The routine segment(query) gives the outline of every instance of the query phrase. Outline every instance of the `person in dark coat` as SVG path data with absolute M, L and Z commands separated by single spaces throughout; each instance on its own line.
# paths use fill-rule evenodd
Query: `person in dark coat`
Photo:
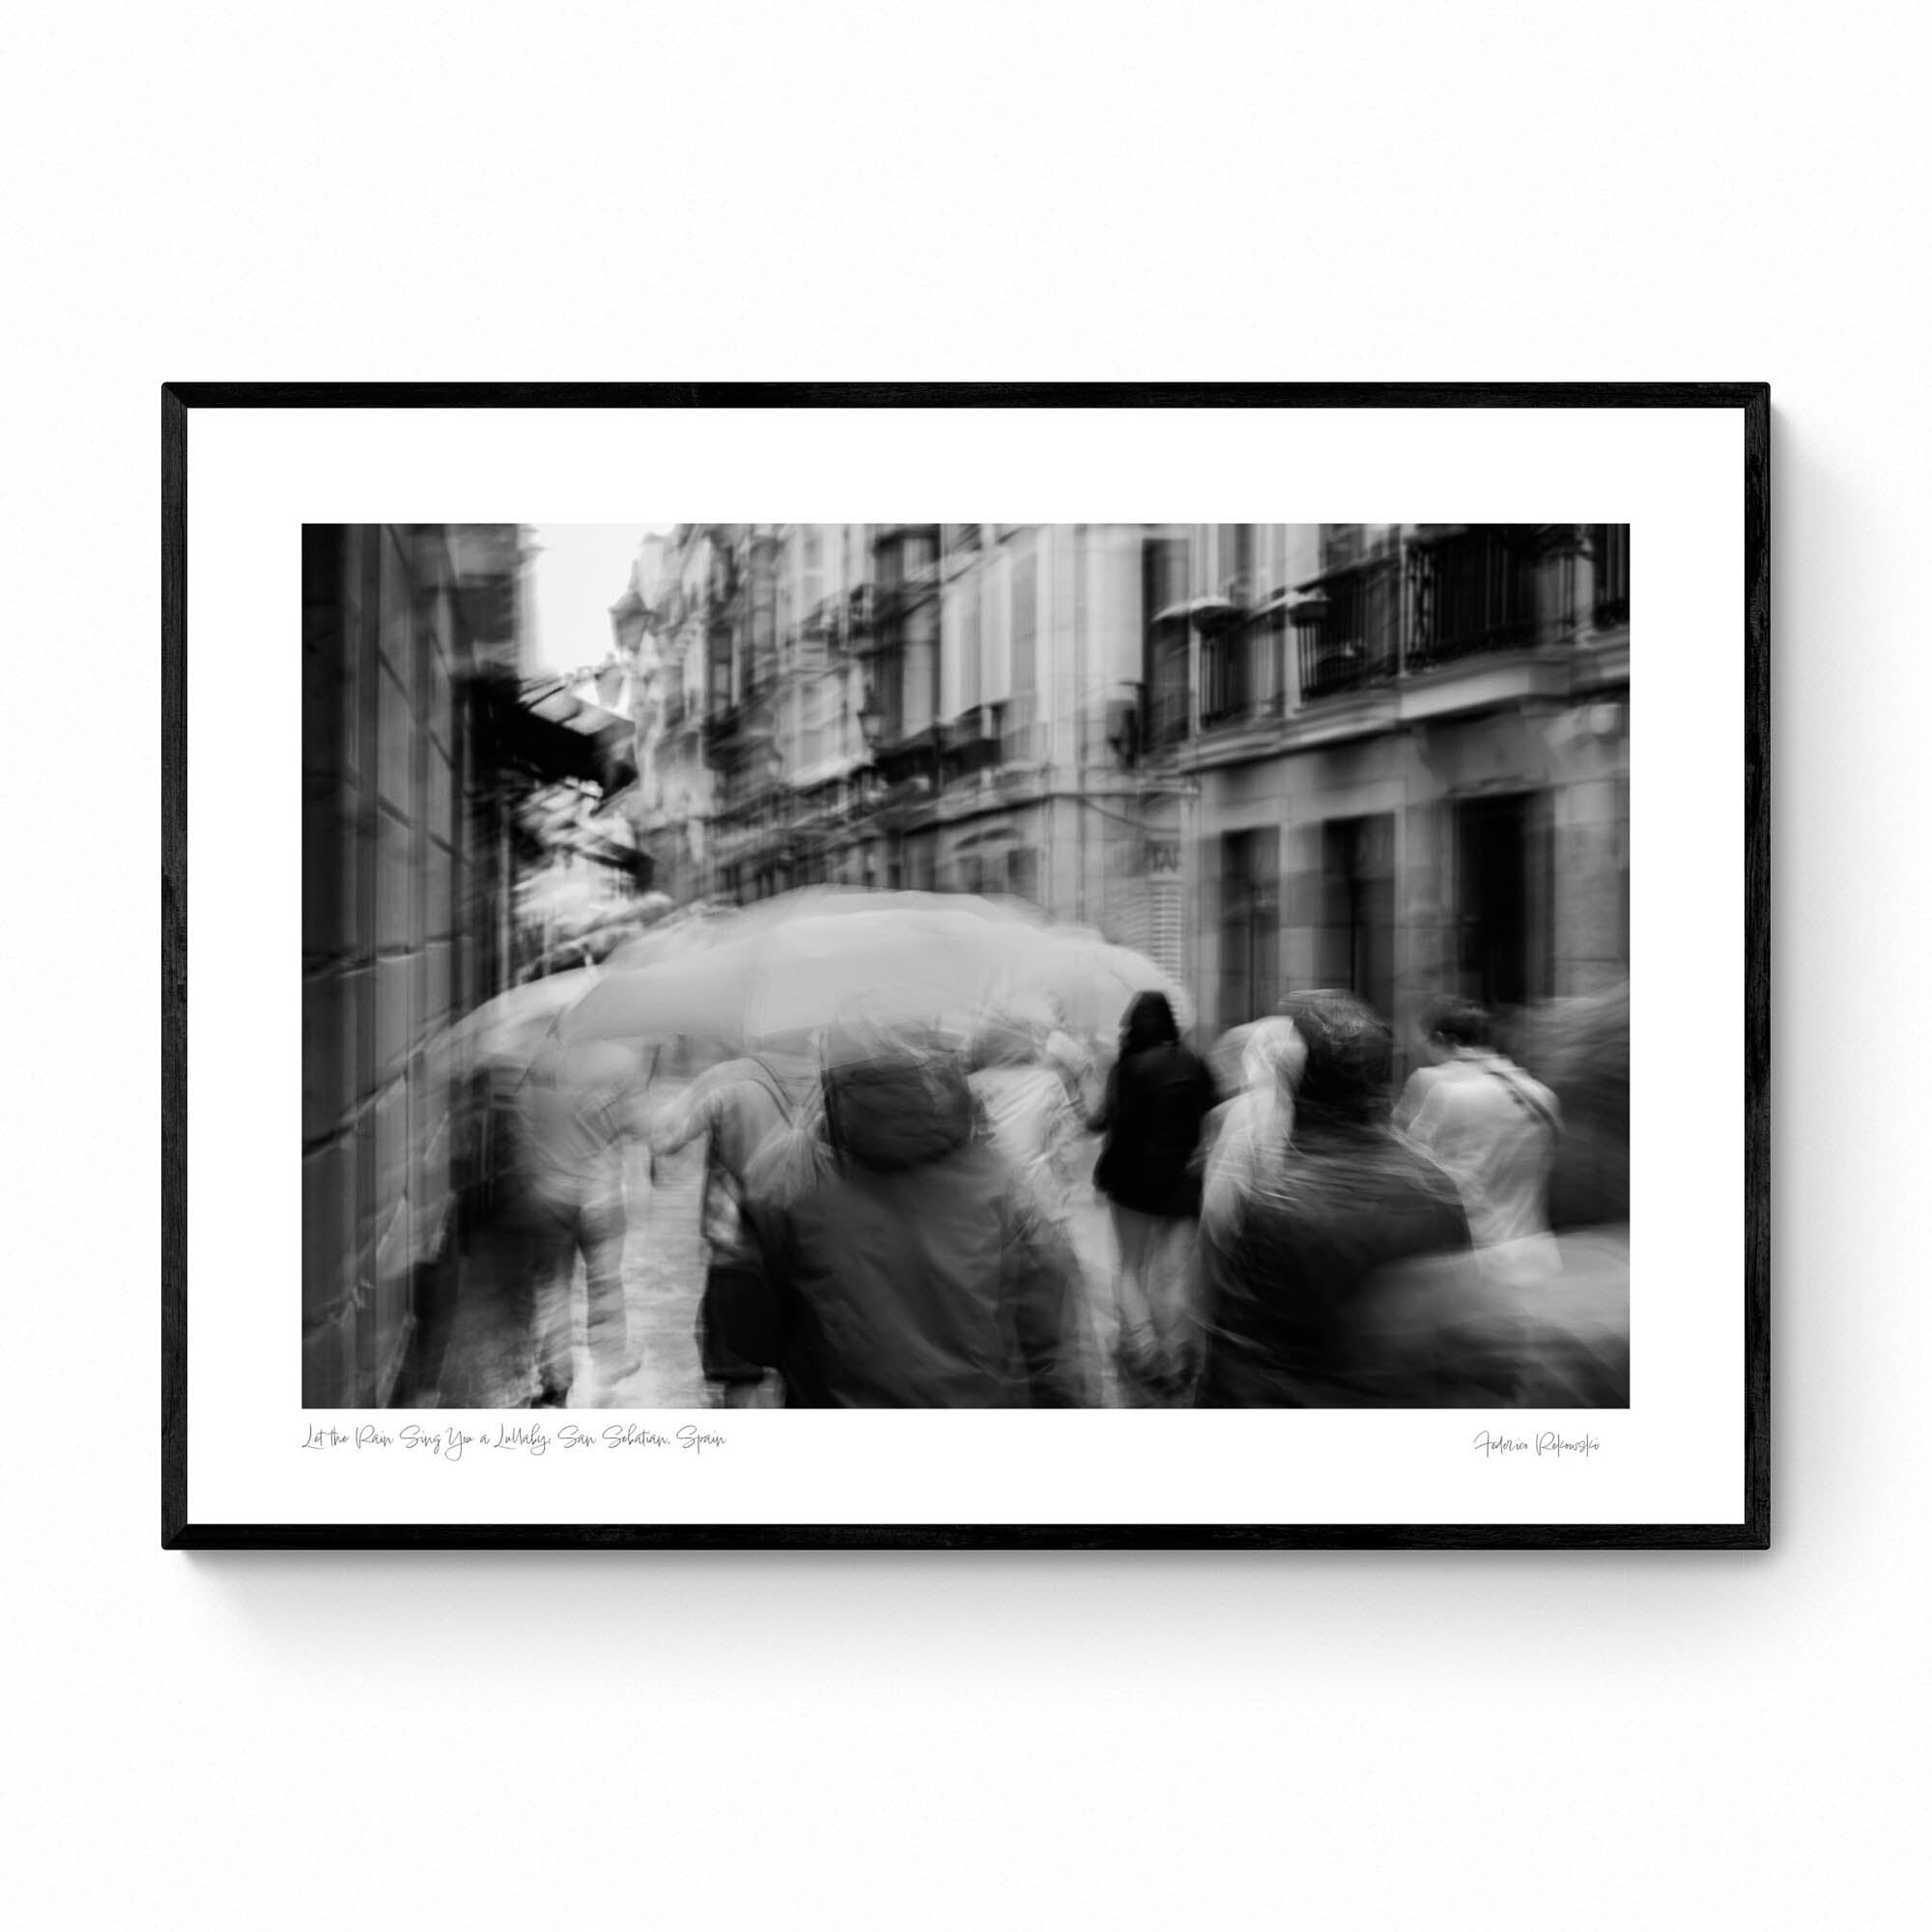
M 713 1256 L 699 1314 L 702 1365 L 727 1403 L 777 1369 L 787 1406 L 1065 1406 L 1075 1399 L 1066 1307 L 1074 1288 L 1063 1244 L 1053 1243 L 1022 1179 L 975 1130 L 976 1115 L 962 1056 L 912 1034 L 863 1026 L 836 1031 L 823 1052 L 823 1118 L 779 1134 L 760 1151 L 748 1173 L 740 1242 Z
M 1160 992 L 1143 992 L 1132 1000 L 1122 1024 L 1120 1056 L 1110 1074 L 1101 1107 L 1090 1124 L 1106 1136 L 1093 1178 L 1109 1202 L 1119 1254 L 1116 1287 L 1119 1372 L 1131 1398 L 1175 1399 L 1184 1392 L 1199 1362 L 1198 1311 L 1193 1305 L 1193 1246 L 1202 1187 L 1199 1154 L 1204 1125 L 1218 1097 L 1205 1062 L 1181 1042 L 1170 1001 Z
M 1293 995 L 1283 1007 L 1304 1045 L 1287 1139 L 1253 1153 L 1239 1189 L 1213 1203 L 1201 1231 L 1208 1344 L 1196 1403 L 1204 1406 L 1432 1406 L 1443 1402 L 1441 1367 L 1446 1350 L 1462 1381 L 1480 1380 L 1481 1364 L 1446 1332 L 1391 1333 L 1381 1287 L 1385 1272 L 1415 1257 L 1469 1252 L 1469 1229 L 1455 1184 L 1438 1165 L 1399 1138 L 1388 1125 L 1391 1033 L 1371 1009 L 1349 992 Z

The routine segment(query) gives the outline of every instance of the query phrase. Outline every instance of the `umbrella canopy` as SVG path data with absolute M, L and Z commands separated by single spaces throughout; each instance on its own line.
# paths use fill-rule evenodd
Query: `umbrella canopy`
M 611 971 L 620 972 L 655 964 L 716 945 L 728 929 L 728 916 L 705 913 L 664 920 L 641 934 L 626 939 L 610 954 L 607 964 Z
M 1055 936 L 1055 949 L 1044 963 L 1041 986 L 1057 1003 L 1066 1029 L 1075 1036 L 1110 1037 L 1118 1031 L 1129 1003 L 1141 992 L 1160 992 L 1168 998 L 1179 1026 L 1184 1031 L 1193 1026 L 1193 1009 L 1184 989 L 1154 962 L 1131 949 L 1080 936 Z
M 890 915 L 913 928 L 922 924 L 946 932 L 960 919 L 970 918 L 1043 933 L 1048 929 L 1041 916 L 1020 901 L 1002 902 L 972 895 L 905 891 L 888 892 L 837 887 L 808 887 L 735 910 L 705 905 L 685 908 L 613 952 L 608 964 L 617 972 L 654 964 L 699 950 L 820 919 Z
M 751 1041 L 798 1035 L 862 1013 L 919 1019 L 966 1036 L 1015 988 L 1038 985 L 1056 968 L 1058 949 L 1045 928 L 1023 921 L 997 919 L 933 895 L 930 904 L 912 908 L 846 908 L 831 913 L 758 920 L 713 944 L 631 968 L 625 948 L 625 970 L 608 973 L 563 1019 L 565 1037 L 640 1038 L 690 1036 Z
M 599 977 L 595 969 L 582 968 L 515 986 L 479 1007 L 444 1033 L 431 1051 L 443 1068 L 451 1071 L 465 1065 L 520 1070 L 528 1065 L 561 1015 L 577 1004 Z
M 914 918 L 934 912 L 1045 929 L 1045 917 L 1021 898 L 982 898 L 976 893 L 878 893 L 854 885 L 810 885 L 748 906 L 735 916 L 746 929 L 785 923 L 790 920 L 824 918 L 867 912 L 894 912 Z
M 600 931 L 607 928 L 628 926 L 642 929 L 659 923 L 674 910 L 672 901 L 665 894 L 653 892 L 608 905 L 597 916 L 587 930 Z

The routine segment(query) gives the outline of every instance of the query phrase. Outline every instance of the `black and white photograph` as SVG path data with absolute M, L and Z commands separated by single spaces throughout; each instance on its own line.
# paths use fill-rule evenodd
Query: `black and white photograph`
M 309 523 L 301 529 L 301 1274 L 284 1329 L 305 1409 L 685 1411 L 764 1408 L 1623 1410 L 1632 1393 L 1630 1114 L 1633 532 L 1631 523 Z
M 171 762 L 182 918 L 163 931 L 201 1020 L 172 1033 L 182 1239 L 164 1284 L 164 1518 L 169 1544 L 1094 1547 L 1745 1545 L 1765 1533 L 1763 1275 L 1753 1257 L 1747 966 L 1765 936 L 1747 887 L 1746 688 L 1763 670 L 1744 591 L 1764 569 L 1762 385 L 274 385 L 170 384 L 162 393 Z M 783 518 L 912 497 L 948 511 L 1008 499 L 1009 523 Z M 1663 702 L 1633 695 L 1632 624 L 1671 671 Z M 300 773 L 257 719 L 297 721 Z M 1333 504 L 1426 513 L 1327 521 Z

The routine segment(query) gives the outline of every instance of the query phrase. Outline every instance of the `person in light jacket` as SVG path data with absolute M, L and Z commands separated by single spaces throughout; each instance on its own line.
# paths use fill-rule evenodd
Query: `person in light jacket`
M 1500 1278 L 1529 1286 L 1557 1272 L 1559 1264 L 1548 1216 L 1547 1193 L 1562 1127 L 1555 1094 L 1494 1049 L 1489 1013 L 1467 999 L 1450 998 L 1437 1002 L 1424 1018 L 1424 1029 L 1435 1068 L 1405 1128 L 1406 1140 L 1437 1161 L 1454 1179 L 1463 1201 L 1473 1240 L 1489 1271 Z

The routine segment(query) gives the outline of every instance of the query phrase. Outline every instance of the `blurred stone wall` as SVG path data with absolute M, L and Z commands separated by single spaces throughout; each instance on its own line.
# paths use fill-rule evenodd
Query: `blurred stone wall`
M 464 1122 L 448 1070 L 433 1065 L 427 1048 L 440 1028 L 495 988 L 494 911 L 507 884 L 488 828 L 471 823 L 465 764 L 472 755 L 463 707 L 464 676 L 473 655 L 471 611 L 492 606 L 485 576 L 457 562 L 477 541 L 439 527 L 307 526 L 303 532 L 303 1125 L 302 1399 L 305 1406 L 377 1406 L 396 1399 L 425 1321 L 434 1319 L 438 1272 L 450 1259 L 454 1162 Z M 484 548 L 514 556 L 512 541 Z

